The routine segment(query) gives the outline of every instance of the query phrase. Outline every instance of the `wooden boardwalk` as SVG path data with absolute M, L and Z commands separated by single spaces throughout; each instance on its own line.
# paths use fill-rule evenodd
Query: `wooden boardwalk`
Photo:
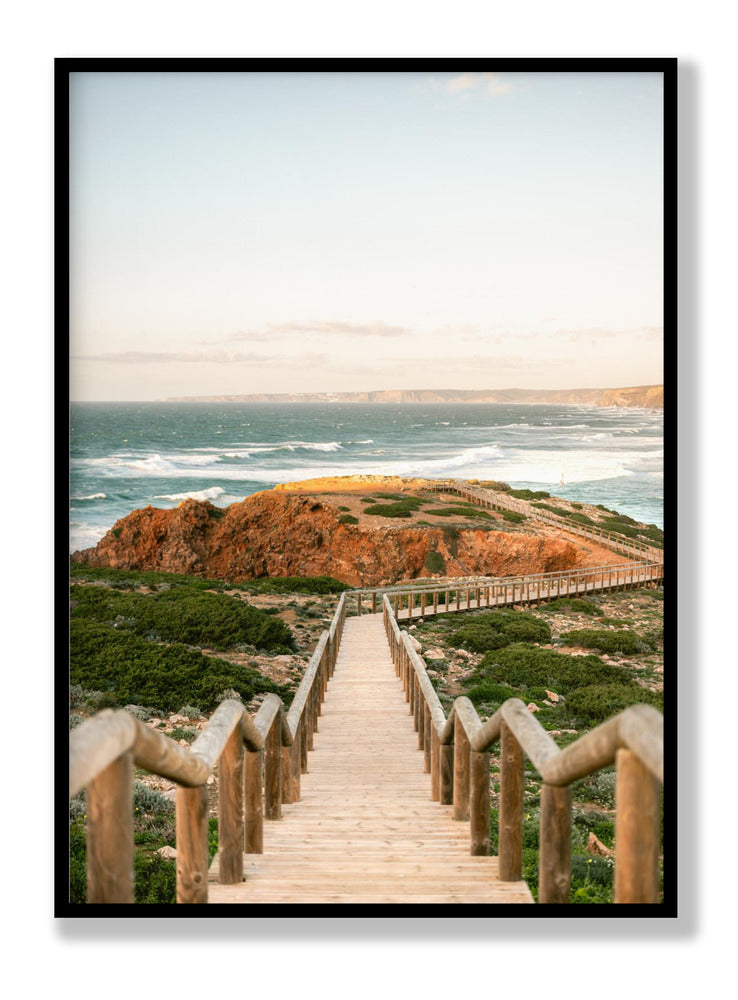
M 497 858 L 470 856 L 469 824 L 452 819 L 452 808 L 431 800 L 430 776 L 424 772 L 424 759 L 402 687 L 393 666 L 380 614 L 346 619 L 335 671 L 327 690 L 306 773 L 302 775 L 300 802 L 282 805 L 282 819 L 264 822 L 264 854 L 244 854 L 244 881 L 234 885 L 219 885 L 217 855 L 210 869 L 209 903 L 533 903 L 525 882 L 499 882 Z

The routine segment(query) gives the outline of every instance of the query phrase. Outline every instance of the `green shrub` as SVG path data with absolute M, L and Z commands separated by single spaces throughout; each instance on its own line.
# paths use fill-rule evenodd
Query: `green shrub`
M 605 518 L 600 522 L 599 527 L 611 532 L 621 534 L 629 538 L 637 538 L 639 533 L 637 529 L 626 522 L 617 518 Z
M 253 592 L 262 593 L 294 593 L 320 595 L 339 594 L 344 591 L 351 589 L 351 585 L 345 583 L 333 577 L 324 575 L 312 577 L 281 577 L 261 578 L 249 581 L 242 586 Z
M 364 509 L 364 515 L 379 516 L 391 518 L 411 518 L 412 512 L 418 508 L 404 501 L 403 502 L 379 504 L 374 504 Z
M 594 525 L 595 522 L 588 516 L 584 514 L 576 512 L 569 512 L 565 515 L 569 518 L 568 519 L 573 521 L 587 525 Z
M 566 598 L 557 598 L 549 602 L 545 606 L 545 610 L 557 613 L 578 613 L 593 616 L 602 616 L 604 613 L 597 605 L 586 599 L 565 597 Z
M 513 511 L 503 511 L 503 519 L 508 522 L 515 523 L 521 523 L 526 520 L 526 516 L 521 513 Z
M 224 650 L 246 643 L 270 651 L 293 651 L 297 647 L 286 623 L 271 619 L 260 609 L 252 607 L 240 599 L 219 594 L 170 590 L 151 595 L 129 592 L 123 593 L 99 586 L 72 586 L 72 620 L 84 619 L 101 623 L 115 624 L 116 628 L 164 641 L 178 642 Z
M 482 653 L 500 649 L 513 643 L 547 643 L 551 641 L 551 633 L 548 624 L 530 613 L 509 611 L 492 611 L 469 620 L 449 636 L 449 641 L 456 646 L 473 652 Z
M 446 517 L 450 517 L 493 520 L 493 516 L 483 509 L 466 504 L 455 504 L 452 506 L 437 508 L 429 508 L 424 511 L 425 514 Z
M 529 500 L 537 500 L 550 498 L 550 493 L 545 491 L 533 491 L 529 489 L 508 489 L 507 492 L 512 496 L 520 499 Z
M 577 689 L 588 685 L 605 684 L 632 683 L 629 673 L 618 665 L 606 663 L 595 655 L 573 656 L 518 643 L 486 654 L 479 668 L 487 670 L 490 679 L 508 683 L 516 687 L 527 687 L 534 685 L 554 691 L 565 696 Z
M 185 702 L 196 703 L 207 713 L 217 707 L 220 693 L 226 689 L 234 689 L 245 703 L 258 693 L 275 692 L 281 695 L 287 692 L 252 669 L 204 655 L 181 644 L 163 646 L 107 625 L 81 619 L 72 619 L 70 626 L 70 680 L 88 691 L 102 691 L 111 707 L 139 703 L 155 706 L 160 710 L 174 712 Z M 278 624 L 273 620 L 266 618 L 266 625 Z
M 633 680 L 627 683 L 597 684 L 585 686 L 571 692 L 567 698 L 567 707 L 571 714 L 590 724 L 598 724 L 618 714 L 634 704 L 649 704 L 663 712 L 663 695 L 659 692 L 654 692 L 637 684 Z
M 441 574 L 445 572 L 446 564 L 444 557 L 438 551 L 430 551 L 427 555 L 423 566 L 431 573 L 436 573 Z
M 70 567 L 70 578 L 105 582 L 111 585 L 129 589 L 146 585 L 151 589 L 175 589 L 179 591 L 211 591 L 236 590 L 261 593 L 312 593 L 319 594 L 338 593 L 351 588 L 348 584 L 328 576 L 304 577 L 266 577 L 239 583 L 211 579 L 184 574 L 177 574 L 152 571 L 123 570 L 104 567 L 88 567 L 74 562 Z
M 566 646 L 578 646 L 598 650 L 604 653 L 621 653 L 625 655 L 632 655 L 653 650 L 652 645 L 636 634 L 626 630 L 583 629 L 570 631 L 561 635 L 561 639 Z
M 339 516 L 338 520 L 340 524 L 358 524 L 360 519 L 350 514 L 343 514 Z
M 516 692 L 508 685 L 501 684 L 486 680 L 484 680 L 479 683 L 474 685 L 465 692 L 466 697 L 470 699 L 475 706 L 487 705 L 496 709 L 498 707 L 509 698 L 517 696 Z

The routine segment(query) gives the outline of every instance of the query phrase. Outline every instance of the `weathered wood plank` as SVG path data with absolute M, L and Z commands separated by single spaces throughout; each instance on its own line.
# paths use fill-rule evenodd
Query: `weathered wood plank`
M 244 881 L 238 885 L 218 885 L 219 858 L 210 866 L 210 903 L 353 902 L 428 903 L 533 902 L 524 882 L 500 882 L 497 858 L 470 855 L 470 825 L 454 821 L 452 806 L 432 799 L 431 775 L 426 772 L 426 745 L 420 744 L 402 687 L 393 665 L 380 614 L 347 619 L 333 677 L 328 686 L 306 773 L 302 775 L 299 801 L 282 805 L 282 819 L 264 822 L 264 853 L 244 855 Z M 442 792 L 444 763 L 440 758 L 437 796 Z

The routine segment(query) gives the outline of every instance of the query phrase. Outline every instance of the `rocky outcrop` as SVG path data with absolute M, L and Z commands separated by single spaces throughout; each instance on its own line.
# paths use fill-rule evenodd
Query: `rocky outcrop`
M 655 386 L 644 386 L 607 390 L 603 393 L 598 405 L 602 406 L 635 407 L 655 409 L 664 409 L 664 394 L 662 385 Z
M 338 507 L 319 497 L 269 490 L 223 509 L 203 501 L 187 500 L 171 511 L 147 507 L 122 518 L 93 548 L 74 553 L 71 560 L 93 566 L 186 573 L 236 582 L 267 576 L 302 576 L 329 575 L 353 586 L 379 586 L 431 575 L 425 563 L 430 554 L 436 553 L 430 564 L 443 566 L 444 576 L 490 575 L 503 576 L 564 570 L 588 563 L 587 556 L 574 540 L 520 532 L 491 531 L 472 527 L 435 526 L 379 527 L 340 523 Z

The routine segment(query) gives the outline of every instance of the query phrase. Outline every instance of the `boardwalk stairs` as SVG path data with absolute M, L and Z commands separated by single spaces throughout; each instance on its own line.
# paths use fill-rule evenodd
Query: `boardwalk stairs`
M 421 615 L 504 606 L 524 606 L 559 597 L 661 584 L 664 562 L 639 551 L 640 560 L 629 564 L 506 579 L 489 578 L 341 594 L 330 626 L 321 637 L 290 706 L 269 694 L 253 718 L 238 700 L 223 701 L 193 744 L 187 749 L 124 711 L 102 711 L 70 733 L 70 797 L 85 787 L 87 805 L 88 903 L 133 903 L 132 785 L 135 766 L 176 782 L 177 903 L 189 904 L 372 903 L 529 904 L 534 900 L 521 875 L 525 758 L 541 777 L 538 903 L 569 903 L 571 840 L 571 783 L 615 762 L 616 766 L 615 903 L 658 902 L 664 719 L 653 707 L 636 704 L 561 750 L 520 700 L 511 697 L 483 722 L 467 698 L 457 698 L 446 715 L 428 676 L 425 663 L 401 624 Z M 494 778 L 499 784 L 499 857 L 490 856 L 491 749 L 498 758 Z M 218 853 L 208 863 L 208 780 L 218 782 Z

